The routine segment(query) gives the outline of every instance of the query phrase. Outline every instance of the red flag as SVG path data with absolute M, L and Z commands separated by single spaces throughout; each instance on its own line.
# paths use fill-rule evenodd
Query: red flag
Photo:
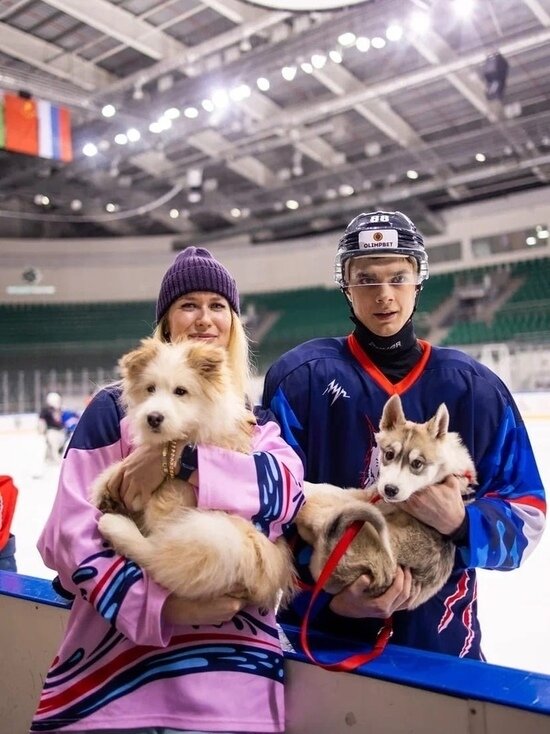
M 5 148 L 12 151 L 34 155 L 38 155 L 38 122 L 36 104 L 33 100 L 5 93 L 4 101 Z
M 68 109 L 64 108 L 59 108 L 59 158 L 63 161 L 68 162 L 72 161 L 73 156 L 70 113 Z

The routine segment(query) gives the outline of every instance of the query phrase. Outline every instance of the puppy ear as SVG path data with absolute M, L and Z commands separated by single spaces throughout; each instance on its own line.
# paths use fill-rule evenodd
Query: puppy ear
M 443 402 L 437 410 L 434 416 L 426 423 L 426 427 L 430 435 L 435 439 L 439 439 L 444 438 L 448 431 L 449 421 L 449 413 L 446 406 Z
M 206 377 L 211 378 L 219 376 L 226 360 L 226 354 L 224 348 L 212 345 L 204 344 L 192 344 L 189 349 L 187 356 L 190 366 L 200 374 Z
M 157 355 L 160 344 L 155 338 L 146 338 L 141 341 L 140 347 L 122 356 L 118 363 L 121 374 L 124 379 L 132 378 L 141 372 L 147 363 Z
M 399 395 L 396 394 L 389 398 L 389 400 L 385 404 L 379 426 L 381 431 L 390 430 L 400 425 L 404 424 L 406 420 Z

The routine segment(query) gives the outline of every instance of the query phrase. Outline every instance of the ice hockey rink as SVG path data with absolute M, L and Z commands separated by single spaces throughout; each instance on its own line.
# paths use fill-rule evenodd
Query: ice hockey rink
M 550 561 L 550 531 L 545 533 L 538 547 L 521 568 L 507 573 L 486 571 L 478 572 L 478 603 L 483 632 L 483 649 L 488 661 L 492 663 L 550 675 L 550 578 L 548 572 Z M 16 538 L 18 571 L 23 574 L 51 579 L 55 574 L 44 566 L 35 546 L 38 535 L 47 517 L 56 492 L 59 466 L 46 464 L 42 462 L 43 451 L 41 438 L 36 431 L 36 418 L 32 416 L 15 417 L 3 416 L 0 421 L 0 473 L 12 475 L 19 492 L 13 528 Z M 550 396 L 531 394 L 517 400 L 522 410 L 545 485 L 550 488 L 550 455 L 548 451 L 548 437 L 550 433 Z

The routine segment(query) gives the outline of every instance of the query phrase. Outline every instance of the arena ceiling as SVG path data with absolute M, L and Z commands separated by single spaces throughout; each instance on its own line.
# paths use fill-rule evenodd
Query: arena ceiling
M 352 215 L 367 208 L 403 208 L 428 234 L 440 232 L 442 209 L 550 183 L 550 0 L 372 0 L 329 11 L 268 10 L 256 3 L 237 0 L 0 0 L 0 90 L 23 92 L 71 108 L 75 159 L 69 164 L 0 151 L 0 237 L 30 237 L 173 234 L 178 243 L 205 243 L 236 238 L 255 242 L 272 241 L 340 228 Z M 499 69 L 487 80 L 488 58 L 496 56 L 509 65 L 506 79 Z M 115 116 L 103 116 L 113 105 Z

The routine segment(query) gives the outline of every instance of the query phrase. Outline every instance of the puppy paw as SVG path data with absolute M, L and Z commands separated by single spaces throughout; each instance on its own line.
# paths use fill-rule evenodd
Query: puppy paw
M 99 518 L 98 523 L 98 528 L 101 535 L 115 547 L 125 538 L 129 536 L 132 537 L 137 529 L 135 523 L 129 518 L 122 515 L 110 513 L 106 513 Z

